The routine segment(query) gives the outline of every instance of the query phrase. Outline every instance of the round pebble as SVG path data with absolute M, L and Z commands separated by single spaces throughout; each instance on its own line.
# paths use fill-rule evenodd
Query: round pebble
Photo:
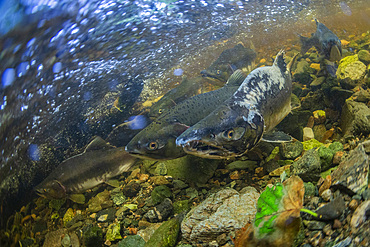
M 323 200 L 328 202 L 328 200 L 329 202 L 332 196 L 332 193 L 330 189 L 327 189 L 323 191 L 321 195 L 321 196 L 323 199 Z
M 359 204 L 357 200 L 353 199 L 352 199 L 348 206 L 350 206 L 348 207 L 352 210 L 356 210 L 356 208 L 357 208 Z

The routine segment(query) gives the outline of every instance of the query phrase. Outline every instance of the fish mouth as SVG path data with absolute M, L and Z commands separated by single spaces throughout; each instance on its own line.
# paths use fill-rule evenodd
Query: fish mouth
M 190 141 L 183 145 L 183 149 L 186 153 L 197 156 L 205 158 L 214 159 L 225 159 L 237 156 L 236 154 L 224 148 L 214 144 L 214 143 L 209 142 L 200 140 L 192 140 L 194 141 Z
M 166 160 L 170 158 L 164 158 L 159 155 L 150 154 L 150 156 L 147 155 L 149 154 L 143 153 L 139 150 L 135 149 L 131 150 L 127 150 L 127 145 L 125 151 L 131 155 L 131 156 L 136 157 L 141 159 L 154 160 Z

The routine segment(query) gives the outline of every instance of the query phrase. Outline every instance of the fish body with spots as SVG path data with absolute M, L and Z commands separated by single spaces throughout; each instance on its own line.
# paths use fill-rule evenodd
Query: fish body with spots
M 166 111 L 140 132 L 127 144 L 126 151 L 133 155 L 143 158 L 160 160 L 163 159 L 172 159 L 182 157 L 186 154 L 182 148 L 176 145 L 175 141 L 178 136 L 188 128 L 202 119 L 214 110 L 216 106 L 221 104 L 231 96 L 239 87 L 245 77 L 243 73 L 238 69 L 229 79 L 226 85 L 219 89 L 192 97 L 178 104 L 174 107 Z
M 284 60 L 282 50 L 276 57 L 273 66 L 260 67 L 254 70 L 249 74 L 235 93 L 227 100 L 206 117 L 182 133 L 176 140 L 176 144 L 183 147 L 184 151 L 197 156 L 214 159 L 223 159 L 242 155 L 255 146 L 261 139 L 264 133 L 272 130 L 291 110 L 291 103 L 292 81 L 290 71 L 294 58 L 287 67 Z

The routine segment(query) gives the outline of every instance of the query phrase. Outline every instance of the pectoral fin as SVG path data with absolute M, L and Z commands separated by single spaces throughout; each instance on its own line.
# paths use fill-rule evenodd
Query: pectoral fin
M 120 187 L 119 181 L 116 179 L 112 179 L 105 181 L 105 183 L 111 186 L 116 188 Z
M 272 132 L 264 133 L 261 140 L 262 141 L 270 143 L 277 143 L 290 142 L 294 139 L 291 136 L 283 132 L 279 131 L 274 131 Z
M 85 202 L 85 196 L 82 194 L 71 194 L 70 196 L 69 194 L 69 199 L 76 203 L 80 204 L 84 204 Z

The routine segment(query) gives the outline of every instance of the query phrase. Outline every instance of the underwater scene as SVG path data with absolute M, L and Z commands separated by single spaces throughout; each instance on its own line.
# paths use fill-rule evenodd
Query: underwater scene
M 79 246 L 146 247 L 223 247 L 265 246 L 340 247 L 370 246 L 370 187 L 369 183 L 370 135 L 370 1 L 355 1 L 193 0 L 0 0 L 0 247 L 52 246 L 75 247 Z

